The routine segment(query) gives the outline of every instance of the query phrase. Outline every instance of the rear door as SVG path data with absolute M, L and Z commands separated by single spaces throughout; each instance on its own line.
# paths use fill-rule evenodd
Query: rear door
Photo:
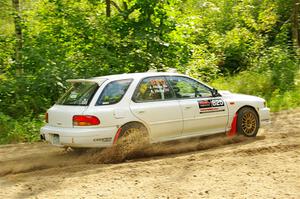
M 182 119 L 182 114 L 181 109 L 179 103 L 175 98 L 174 94 L 165 78 L 165 77 L 160 76 L 158 77 L 149 77 L 142 80 L 137 87 L 135 92 L 133 96 L 133 100 L 130 105 L 131 110 L 135 116 L 146 123 L 150 129 L 150 137 L 152 141 L 164 140 L 176 137 L 181 136 L 183 126 Z
M 182 111 L 183 117 L 183 136 L 196 135 L 210 134 L 220 132 L 224 132 L 227 124 L 228 118 L 228 113 L 227 106 L 224 100 L 220 97 L 213 97 L 210 88 L 190 78 L 183 76 L 171 76 L 167 77 L 174 91 L 176 96 L 179 100 L 179 103 Z

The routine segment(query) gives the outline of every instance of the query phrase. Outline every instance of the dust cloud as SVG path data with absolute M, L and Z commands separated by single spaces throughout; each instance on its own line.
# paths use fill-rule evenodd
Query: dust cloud
M 56 150 L 51 150 L 47 152 L 27 155 L 14 159 L 8 160 L 4 162 L 0 161 L 0 176 L 11 174 L 23 173 L 46 169 L 87 164 L 112 164 L 121 163 L 125 161 L 133 161 L 137 159 L 183 153 L 208 149 L 241 142 L 252 140 L 256 138 L 248 138 L 243 136 L 227 137 L 223 135 L 216 135 L 207 137 L 188 139 L 168 142 L 164 143 L 148 144 L 144 142 L 135 141 L 130 144 L 128 143 L 121 142 L 109 148 L 101 149 L 86 149 L 76 150 L 68 149 L 66 150 L 57 148 Z

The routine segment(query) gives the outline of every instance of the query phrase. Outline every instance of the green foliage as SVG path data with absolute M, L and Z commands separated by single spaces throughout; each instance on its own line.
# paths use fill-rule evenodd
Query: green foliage
M 13 61 L 11 55 L 14 53 L 13 48 L 13 44 L 14 44 L 11 37 L 5 37 L 2 35 L 0 35 L 0 81 L 1 79 L 1 73 L 3 73 L 9 70 L 11 67 L 13 63 Z
M 38 8 L 36 12 L 31 14 L 33 18 L 38 19 L 38 23 L 34 24 L 26 24 L 24 40 L 25 40 L 23 53 L 24 59 L 24 68 L 30 72 L 36 73 L 36 71 L 45 67 L 64 72 L 68 78 L 98 76 L 108 74 L 142 71 L 146 71 L 151 67 L 156 68 L 175 67 L 182 63 L 186 63 L 189 55 L 188 47 L 172 38 L 168 35 L 174 30 L 175 24 L 168 16 L 166 10 L 167 5 L 160 1 L 146 1 L 140 0 L 132 1 L 131 6 L 138 12 L 124 20 L 124 14 L 115 15 L 109 18 L 102 14 L 103 10 L 101 6 L 84 0 L 71 4 L 67 1 L 50 1 L 44 0 Z
M 31 142 L 38 141 L 39 139 L 39 131 L 43 123 L 40 119 L 32 119 L 32 117 L 26 116 L 19 120 L 15 120 L 15 119 L 0 112 L 0 144 L 8 143 L 27 142 Z
M 268 104 L 270 108 L 271 106 L 271 111 L 277 111 L 294 108 L 300 106 L 300 87 L 298 87 L 298 88 L 281 93 L 279 91 L 275 91 L 270 99 L 269 98 Z
M 39 73 L 40 76 L 32 76 L 17 77 L 15 78 L 10 76 L 6 79 L 2 80 L 0 86 L 0 110 L 7 115 L 17 119 L 22 117 L 25 115 L 37 115 L 42 112 L 43 112 L 56 100 L 58 95 L 64 90 L 64 86 L 62 85 L 61 80 L 59 76 L 54 76 L 50 73 Z
M 232 92 L 245 93 L 243 94 L 255 95 L 263 97 L 266 97 L 266 93 L 268 92 L 269 96 L 272 92 L 271 89 L 272 85 L 270 79 L 271 81 L 271 74 L 268 74 L 268 72 L 264 73 L 260 73 L 251 71 L 244 71 L 234 76 L 230 76 L 220 77 L 212 81 L 211 85 L 220 90 L 228 90 Z
M 262 51 L 262 56 L 259 60 L 257 64 L 257 69 L 255 69 L 262 72 L 264 71 L 268 71 L 271 73 L 271 77 L 270 82 L 272 85 L 271 91 L 278 90 L 280 91 L 278 92 L 286 91 L 294 88 L 295 80 L 295 76 L 298 69 L 299 71 L 299 60 L 298 60 L 293 56 L 291 51 L 285 48 L 282 48 L 282 46 L 274 46 L 267 49 L 263 52 Z
M 246 71 L 242 72 L 237 75 L 233 76 L 220 77 L 212 81 L 211 84 L 212 85 L 220 90 L 228 90 L 232 92 L 248 94 L 252 95 L 256 95 L 264 98 L 267 100 L 267 104 L 271 109 L 271 111 L 279 111 L 279 110 L 295 108 L 300 106 L 300 83 L 299 85 L 300 77 L 300 69 L 298 72 L 298 76 L 296 77 L 296 81 L 294 85 L 291 85 L 290 89 L 285 90 L 278 87 L 274 89 L 274 85 L 272 81 L 272 70 L 262 71 L 258 72 L 250 71 Z

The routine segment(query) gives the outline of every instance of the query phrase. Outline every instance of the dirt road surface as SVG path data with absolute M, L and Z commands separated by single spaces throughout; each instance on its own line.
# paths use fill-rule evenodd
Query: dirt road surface
M 272 114 L 272 124 L 260 130 L 256 138 L 237 137 L 230 139 L 220 136 L 149 146 L 143 149 L 123 155 L 116 163 L 112 157 L 115 149 L 99 151 L 75 152 L 65 151 L 60 148 L 53 147 L 44 143 L 6 145 L 0 146 L 0 198 L 146 198 L 290 198 L 300 199 L 300 109 L 290 111 L 284 111 Z

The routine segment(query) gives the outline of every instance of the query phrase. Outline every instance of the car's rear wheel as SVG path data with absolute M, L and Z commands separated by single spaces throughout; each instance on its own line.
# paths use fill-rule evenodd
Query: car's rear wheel
M 148 142 L 148 133 L 146 128 L 144 125 L 137 123 L 133 122 L 135 123 L 129 123 L 123 126 L 118 139 L 118 143 L 122 142 L 123 143 L 132 144 L 136 144 L 140 143 L 144 144 L 144 143 Z
M 117 141 L 113 148 L 114 154 L 112 162 L 118 162 L 138 156 L 138 154 L 142 152 L 144 148 L 148 146 L 149 141 L 148 137 L 148 133 L 146 127 L 141 124 L 137 123 L 129 123 L 123 126 Z
M 259 127 L 259 119 L 257 114 L 255 110 L 249 107 L 245 107 L 240 110 L 239 110 L 238 114 L 237 123 L 237 127 L 238 133 L 244 135 L 248 137 L 255 137 L 257 134 Z

